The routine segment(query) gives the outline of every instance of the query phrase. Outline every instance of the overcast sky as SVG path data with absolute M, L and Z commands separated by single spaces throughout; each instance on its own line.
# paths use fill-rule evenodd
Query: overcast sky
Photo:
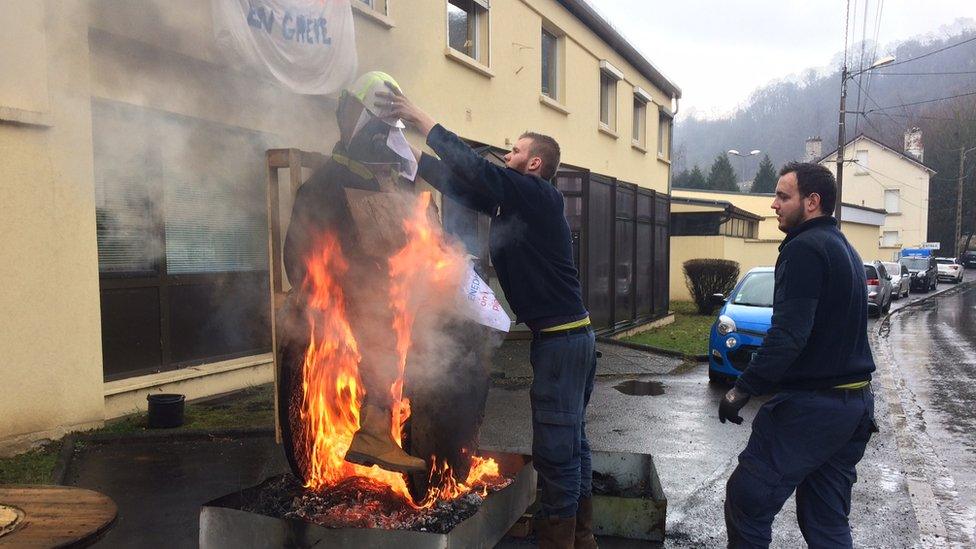
M 810 68 L 820 69 L 828 67 L 833 56 L 843 50 L 846 2 L 842 0 L 812 1 L 766 0 L 687 0 L 665 3 L 658 0 L 587 0 L 599 11 L 683 91 L 679 116 L 695 113 L 705 117 L 723 116 L 744 102 L 752 91 L 770 82 Z M 892 42 L 939 31 L 960 18 L 976 19 L 976 0 L 890 0 L 883 2 L 878 40 L 883 46 Z M 852 19 L 857 14 L 852 39 L 861 40 L 866 2 L 868 11 L 866 34 L 869 39 L 874 37 L 878 0 L 851 0 Z

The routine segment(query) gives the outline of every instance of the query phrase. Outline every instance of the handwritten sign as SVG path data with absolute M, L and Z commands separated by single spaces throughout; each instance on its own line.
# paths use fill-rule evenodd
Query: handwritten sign
M 464 284 L 461 289 L 459 297 L 462 311 L 465 316 L 478 323 L 507 333 L 511 326 L 511 319 L 498 301 L 489 285 L 474 271 L 473 267 L 469 262 Z

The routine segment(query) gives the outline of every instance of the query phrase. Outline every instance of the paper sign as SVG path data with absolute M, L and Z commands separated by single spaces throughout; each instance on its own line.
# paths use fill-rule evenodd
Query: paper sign
M 460 298 L 462 305 L 461 310 L 465 316 L 478 323 L 504 332 L 509 332 L 512 321 L 499 302 L 490 286 L 474 271 L 473 267 L 469 262 L 464 284 L 461 289 Z

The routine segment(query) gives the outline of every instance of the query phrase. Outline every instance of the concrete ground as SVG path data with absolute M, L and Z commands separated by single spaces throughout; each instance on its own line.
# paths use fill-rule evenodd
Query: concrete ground
M 972 503 L 962 487 L 972 484 L 973 442 L 968 418 L 953 429 L 954 417 L 972 418 L 970 369 L 963 367 L 972 357 L 972 343 L 957 345 L 959 337 L 972 337 L 971 327 L 955 336 L 945 326 L 974 325 L 969 296 L 953 307 L 941 307 L 943 296 L 892 315 L 889 338 L 898 338 L 898 361 L 891 360 L 892 353 L 877 352 L 879 370 L 875 384 L 880 432 L 872 440 L 859 469 L 859 481 L 855 487 L 852 520 L 857 547 L 913 547 L 940 542 L 936 520 L 924 520 L 931 507 L 917 502 L 918 495 L 932 494 L 943 530 L 950 529 L 949 540 L 963 540 L 972 520 Z M 588 434 L 595 450 L 636 452 L 652 454 L 668 501 L 667 547 L 713 547 L 726 545 L 722 508 L 724 484 L 749 436 L 749 424 L 761 401 L 751 402 L 742 413 L 747 420 L 742 426 L 718 423 L 716 409 L 725 388 L 708 384 L 705 364 L 683 364 L 678 360 L 602 343 L 597 382 L 588 412 Z M 282 454 L 269 435 L 239 438 L 167 439 L 132 439 L 110 444 L 88 444 L 80 446 L 67 472 L 67 483 L 103 491 L 115 499 L 121 509 L 118 523 L 97 547 L 194 547 L 199 508 L 204 502 L 258 482 L 286 469 Z M 494 383 L 481 436 L 483 447 L 530 453 L 531 440 L 528 389 L 531 373 L 527 342 L 509 342 L 498 351 L 493 369 Z M 943 362 L 922 360 L 927 356 L 917 342 L 927 338 L 949 354 L 934 354 L 961 365 L 950 376 L 963 383 L 941 388 L 931 381 L 940 377 L 925 370 Z M 792 498 L 775 523 L 773 548 L 802 546 Z M 927 461 L 908 440 L 924 430 L 930 413 L 938 422 L 926 449 L 942 457 L 943 468 L 918 470 Z M 627 379 L 657 381 L 664 391 L 658 396 L 630 396 L 614 388 Z M 905 385 L 918 386 L 917 409 L 905 414 Z M 647 543 L 608 539 L 601 541 L 604 547 L 648 547 Z M 913 333 L 915 310 L 928 317 L 926 334 Z M 523 541 L 505 540 L 502 547 L 526 546 Z M 953 391 L 950 404 L 940 405 L 946 390 Z M 909 376 L 904 363 L 918 365 Z M 937 343 L 930 340 L 932 332 L 942 334 Z M 921 426 L 910 425 L 924 415 Z M 884 350 L 887 343 L 874 338 Z M 893 310 L 906 306 L 897 302 Z

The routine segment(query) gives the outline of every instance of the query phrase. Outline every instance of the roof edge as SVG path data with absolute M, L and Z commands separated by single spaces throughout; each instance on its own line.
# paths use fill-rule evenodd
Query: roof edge
M 680 88 L 668 78 L 652 63 L 642 54 L 618 31 L 591 6 L 584 0 L 557 0 L 564 8 L 581 21 L 642 74 L 658 87 L 674 98 L 680 99 L 682 93 Z

